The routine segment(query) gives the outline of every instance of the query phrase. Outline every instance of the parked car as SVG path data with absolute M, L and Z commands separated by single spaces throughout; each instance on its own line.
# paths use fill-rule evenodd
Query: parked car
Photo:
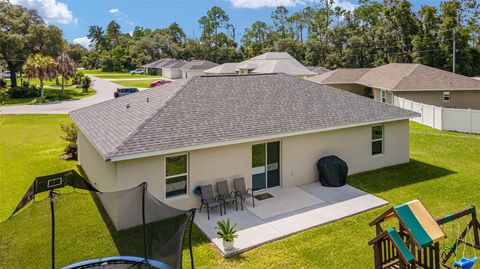
M 172 82 L 169 80 L 159 80 L 151 83 L 150 82 L 150 87 L 156 87 L 164 84 Z
M 137 69 L 130 71 L 131 76 L 132 75 L 139 74 L 144 74 L 144 70 L 142 69 Z
M 5 72 L 1 73 L 1 77 L 5 78 L 5 79 L 9 78 L 7 79 L 11 78 L 11 72 L 9 71 L 3 71 Z
M 133 93 L 139 92 L 140 91 L 136 88 L 116 88 L 118 89 L 114 92 L 114 96 L 115 98 L 127 95 Z

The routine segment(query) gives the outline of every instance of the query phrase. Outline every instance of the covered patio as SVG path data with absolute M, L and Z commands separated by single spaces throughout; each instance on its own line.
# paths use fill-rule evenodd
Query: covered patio
M 195 223 L 210 239 L 223 255 L 227 257 L 232 256 L 272 241 L 277 240 L 310 228 L 331 222 L 387 204 L 388 202 L 375 196 L 348 185 L 336 188 L 323 187 L 320 183 L 315 182 L 309 184 L 292 187 L 271 189 L 267 191 L 273 197 L 262 200 L 255 199 L 255 207 L 252 207 L 251 198 L 244 202 L 245 209 L 236 211 L 234 205 L 227 206 L 227 214 L 221 217 L 218 210 L 211 210 L 209 221 L 205 209 L 195 217 Z M 222 240 L 216 239 L 216 222 L 223 219 L 230 219 L 230 223 L 238 223 L 237 229 L 238 237 L 235 241 L 235 248 L 227 252 L 223 249 Z

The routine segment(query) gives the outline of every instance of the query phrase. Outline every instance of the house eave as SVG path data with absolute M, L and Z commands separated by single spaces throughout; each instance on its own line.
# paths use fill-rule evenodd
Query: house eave
M 356 127 L 372 125 L 391 122 L 411 119 L 417 117 L 412 115 L 412 116 L 383 120 L 359 123 L 316 129 L 294 132 L 271 135 L 246 138 L 205 144 L 185 147 L 174 148 L 147 152 L 115 156 L 110 157 L 109 160 L 113 162 L 150 157 L 164 155 L 203 149 L 246 143 L 260 141 L 283 138 L 293 136 L 310 134 L 314 133 L 330 131 Z

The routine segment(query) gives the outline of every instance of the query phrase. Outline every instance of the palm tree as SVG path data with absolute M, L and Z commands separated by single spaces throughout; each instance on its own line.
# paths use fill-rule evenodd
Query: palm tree
M 64 90 L 65 82 L 64 83 L 65 78 L 70 76 L 74 74 L 75 72 L 76 66 L 75 62 L 71 59 L 67 53 L 67 49 L 63 48 L 56 60 L 57 70 L 62 76 L 62 85 L 61 83 L 62 90 L 62 95 L 64 94 Z
M 41 54 L 36 54 L 28 57 L 25 64 L 24 69 L 27 78 L 38 78 L 40 81 L 41 98 L 43 99 L 44 95 L 43 94 L 44 80 L 55 78 L 56 64 L 53 58 L 49 56 L 45 56 Z

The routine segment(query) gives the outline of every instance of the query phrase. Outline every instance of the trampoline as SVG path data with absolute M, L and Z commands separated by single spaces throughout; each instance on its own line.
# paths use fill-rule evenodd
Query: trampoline
M 27 219 L 36 225 L 43 226 L 49 221 L 51 225 L 50 243 L 51 257 L 51 268 L 78 269 L 84 268 L 103 269 L 173 269 L 182 268 L 182 257 L 184 242 L 187 226 L 190 226 L 188 245 L 192 269 L 194 264 L 191 240 L 191 228 L 195 214 L 195 209 L 187 210 L 181 210 L 171 207 L 159 200 L 149 192 L 147 183 L 143 183 L 134 188 L 115 192 L 100 192 L 85 180 L 76 171 L 72 170 L 56 174 L 36 178 L 6 222 L 15 222 L 17 215 L 25 215 Z M 113 238 L 115 236 L 121 238 L 115 244 L 121 256 L 103 257 L 93 257 L 68 265 L 56 263 L 55 255 L 57 251 L 65 251 L 73 246 L 67 240 L 57 240 L 55 230 L 62 229 L 77 233 L 82 231 L 71 225 L 76 221 L 60 215 L 70 210 L 69 203 L 77 200 L 68 198 L 72 193 L 91 194 L 98 206 Z M 85 258 L 85 253 L 79 253 L 80 257 Z

